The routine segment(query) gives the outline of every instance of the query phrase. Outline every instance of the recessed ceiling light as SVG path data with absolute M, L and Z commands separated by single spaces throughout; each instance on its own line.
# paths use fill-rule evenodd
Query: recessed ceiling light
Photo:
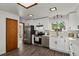
M 32 17 L 34 15 L 30 14 L 29 16 Z
M 54 11 L 58 9 L 55 7 L 52 8 L 50 8 L 50 11 Z

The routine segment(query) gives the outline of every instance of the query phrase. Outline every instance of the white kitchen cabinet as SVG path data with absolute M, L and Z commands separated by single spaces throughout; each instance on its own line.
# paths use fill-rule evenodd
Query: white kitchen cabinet
M 49 47 L 50 49 L 55 50 L 60 52 L 69 53 L 69 46 L 67 40 L 66 42 L 64 38 L 51 37 L 49 41 Z
M 75 29 L 74 30 L 77 29 L 78 29 L 79 21 L 79 12 L 75 13 L 73 13 L 69 14 L 69 29 L 73 29 L 71 30 Z
M 74 54 L 72 55 L 77 56 L 79 56 L 79 39 L 71 41 L 72 45 L 72 50 Z
M 76 17 L 75 19 L 75 13 L 71 14 L 69 14 L 69 29 L 76 29 L 77 25 L 76 27 L 76 20 L 75 22 Z
M 59 32 L 59 36 L 58 37 L 56 36 L 51 35 L 49 41 L 49 48 L 53 50 L 59 51 L 60 52 L 69 53 L 69 43 L 67 33 L 66 31 L 62 32 Z M 53 34 L 53 33 L 52 32 L 52 34 Z
M 56 48 L 57 42 L 57 38 L 55 37 L 50 37 L 49 42 L 49 48 L 53 50 L 56 50 L 57 46 Z
M 67 31 L 61 31 L 63 32 L 59 32 L 58 45 L 60 48 L 57 49 L 63 52 L 68 53 L 69 53 L 69 44 L 68 35 Z
M 65 47 L 64 40 L 58 37 L 51 37 L 50 41 L 49 39 L 50 45 L 49 43 L 50 47 L 49 45 L 50 49 L 58 51 L 63 52 L 65 48 L 63 47 Z
M 58 38 L 57 43 L 57 50 L 58 50 L 62 52 L 64 52 L 65 48 L 65 43 L 63 38 Z
M 57 49 L 62 52 L 69 53 L 69 41 L 65 38 L 59 38 L 58 41 Z

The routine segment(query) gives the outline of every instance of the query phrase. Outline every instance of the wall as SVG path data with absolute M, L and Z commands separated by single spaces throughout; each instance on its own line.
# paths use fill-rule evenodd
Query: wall
M 10 18 L 14 19 L 19 20 L 19 17 L 16 15 L 8 12 L 2 11 L 0 11 L 0 55 L 4 53 L 6 53 L 6 19 L 7 17 Z
M 26 24 L 33 25 L 35 26 L 35 30 L 36 29 L 36 25 L 40 25 L 38 24 L 41 23 L 39 24 L 44 26 L 44 30 L 49 30 L 49 19 L 47 18 L 45 18 L 43 19 L 32 20 L 28 20 L 27 19 Z

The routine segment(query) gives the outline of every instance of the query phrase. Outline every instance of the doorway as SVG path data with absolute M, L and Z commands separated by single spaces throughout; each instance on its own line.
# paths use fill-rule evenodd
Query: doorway
M 18 48 L 22 48 L 24 39 L 24 23 L 20 22 L 19 25 L 19 35 L 18 44 Z
M 17 49 L 18 45 L 17 47 L 18 43 L 17 45 L 18 41 L 18 21 L 14 19 L 6 18 L 6 52 L 13 51 L 11 50 Z

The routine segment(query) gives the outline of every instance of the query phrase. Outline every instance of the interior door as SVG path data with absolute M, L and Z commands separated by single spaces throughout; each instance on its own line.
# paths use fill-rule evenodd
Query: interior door
M 18 35 L 17 37 L 18 33 L 18 24 L 17 20 L 8 18 L 6 20 L 6 51 L 8 52 L 13 50 L 17 48 L 17 45 L 18 41 L 17 43 Z

